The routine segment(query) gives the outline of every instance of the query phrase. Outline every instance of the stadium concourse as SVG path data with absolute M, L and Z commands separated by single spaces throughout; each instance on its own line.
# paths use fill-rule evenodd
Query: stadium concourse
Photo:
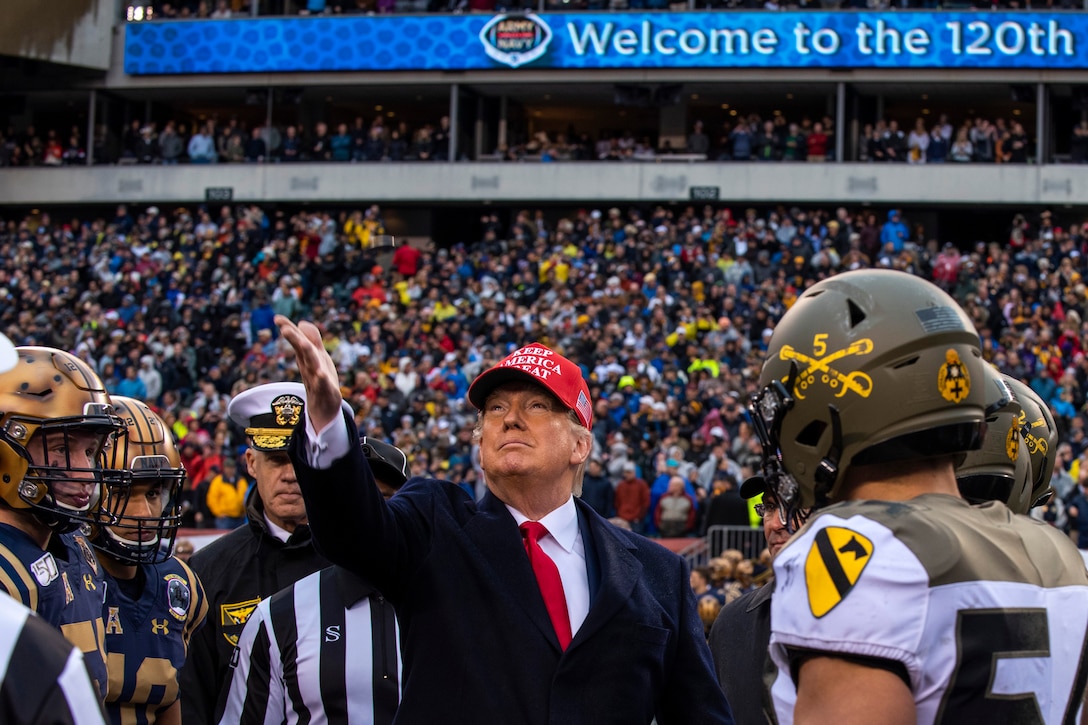
M 0 243 L 1 330 L 19 344 L 51 345 L 72 351 L 93 365 L 112 392 L 150 401 L 174 429 L 189 476 L 187 526 L 204 529 L 233 512 L 209 509 L 225 499 L 207 494 L 233 468 L 230 486 L 245 494 L 245 471 L 223 463 L 240 456 L 244 437 L 225 418 L 229 397 L 257 383 L 294 378 L 294 361 L 272 322 L 274 313 L 318 322 L 342 376 L 342 389 L 364 430 L 391 440 L 408 453 L 412 474 L 435 473 L 479 494 L 483 490 L 470 436 L 475 414 L 464 398 L 469 381 L 520 343 L 536 339 L 556 347 L 584 367 L 595 404 L 594 451 L 583 495 L 600 513 L 655 536 L 666 513 L 668 530 L 681 537 L 696 537 L 715 522 L 714 497 L 725 496 L 758 465 L 759 447 L 744 412 L 772 329 L 802 289 L 835 272 L 872 266 L 897 268 L 931 279 L 953 294 L 976 323 L 988 361 L 1032 386 L 1050 404 L 1062 434 L 1055 481 L 1059 499 L 1039 513 L 1057 526 L 1088 531 L 1088 522 L 1066 515 L 1065 507 L 1077 494 L 1085 445 L 1085 267 L 1088 225 L 1080 219 L 1010 213 L 1006 237 L 963 249 L 931 239 L 895 211 L 781 208 L 769 213 L 715 206 L 586 209 L 552 222 L 542 210 L 484 217 L 472 242 L 439 248 L 402 245 L 394 254 L 373 252 L 370 241 L 385 232 L 381 210 L 272 212 L 257 206 L 129 209 L 123 205 L 107 218 L 59 216 L 47 209 L 6 221 Z M 689 503 L 659 500 L 678 475 Z

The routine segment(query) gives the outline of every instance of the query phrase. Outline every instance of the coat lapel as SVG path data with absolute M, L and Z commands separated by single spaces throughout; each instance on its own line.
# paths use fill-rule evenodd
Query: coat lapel
M 534 574 L 528 560 L 521 535 L 512 517 L 503 503 L 488 490 L 478 504 L 477 512 L 464 526 L 465 533 L 493 573 L 496 582 L 506 583 L 502 588 L 510 593 L 510 598 L 522 608 L 533 623 L 548 639 L 556 650 L 560 649 L 557 637 L 546 609 Z
M 611 524 L 601 518 L 578 499 L 576 499 L 587 557 L 587 568 L 590 574 L 591 604 L 586 618 L 572 641 L 571 648 L 594 635 L 627 602 L 641 575 L 642 565 L 624 540 L 619 537 Z M 594 595 L 594 582 L 595 566 L 599 582 Z M 588 561 L 595 554 L 595 564 Z

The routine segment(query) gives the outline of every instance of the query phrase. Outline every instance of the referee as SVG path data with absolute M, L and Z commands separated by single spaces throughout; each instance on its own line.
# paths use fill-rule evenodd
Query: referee
M 330 725 L 391 724 L 400 698 L 399 634 L 393 608 L 372 585 L 345 569 L 335 565 L 312 574 L 262 602 L 248 619 L 232 658 L 230 684 L 220 725 L 293 725 L 297 723 L 326 722 Z M 383 496 L 390 498 L 407 480 L 407 460 L 402 450 L 376 439 L 363 437 L 362 445 Z
M 98 695 L 80 651 L 71 644 L 53 627 L 30 610 L 5 594 L 0 593 L 0 723 L 7 725 L 35 725 L 42 722 L 57 725 L 104 725 L 105 721 Z

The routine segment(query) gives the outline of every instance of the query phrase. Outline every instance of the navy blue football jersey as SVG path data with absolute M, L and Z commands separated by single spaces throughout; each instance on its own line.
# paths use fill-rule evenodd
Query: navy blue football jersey
M 105 694 L 107 677 L 103 644 L 102 610 L 105 587 L 102 571 L 86 538 L 79 533 L 51 537 L 47 550 L 43 550 L 28 534 L 13 526 L 0 523 L 0 588 L 38 614 L 47 622 L 60 630 L 69 641 L 84 653 L 84 659 L 101 697 Z
M 0 589 L 38 614 L 51 625 L 60 628 L 61 614 L 67 601 L 74 596 L 74 591 L 66 578 L 62 578 L 60 565 L 52 552 L 43 550 L 28 534 L 13 526 L 0 523 Z
M 191 635 L 204 623 L 208 607 L 203 589 L 197 577 L 188 566 L 176 559 L 171 558 L 159 565 L 142 565 L 143 586 L 135 600 L 110 577 L 105 604 L 105 640 L 109 673 L 109 684 L 105 710 L 114 725 L 150 725 L 156 721 L 157 714 L 172 705 L 178 698 L 177 672 L 184 664 Z
M 107 586 L 104 572 L 97 559 L 87 538 L 82 533 L 68 533 L 54 538 L 64 545 L 65 551 L 63 556 L 58 555 L 66 599 L 70 597 L 61 613 L 59 628 L 66 638 L 83 652 L 85 661 L 93 679 L 103 698 L 106 692 L 107 672 L 103 634 L 103 607 Z

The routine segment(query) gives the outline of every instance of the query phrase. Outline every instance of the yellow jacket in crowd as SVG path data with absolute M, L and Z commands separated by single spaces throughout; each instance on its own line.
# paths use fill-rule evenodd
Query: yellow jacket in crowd
M 237 518 L 245 515 L 245 496 L 249 486 L 249 482 L 245 476 L 241 476 L 233 483 L 224 479 L 223 474 L 218 474 L 211 480 L 207 495 L 207 506 L 212 515 L 216 517 L 228 517 Z

